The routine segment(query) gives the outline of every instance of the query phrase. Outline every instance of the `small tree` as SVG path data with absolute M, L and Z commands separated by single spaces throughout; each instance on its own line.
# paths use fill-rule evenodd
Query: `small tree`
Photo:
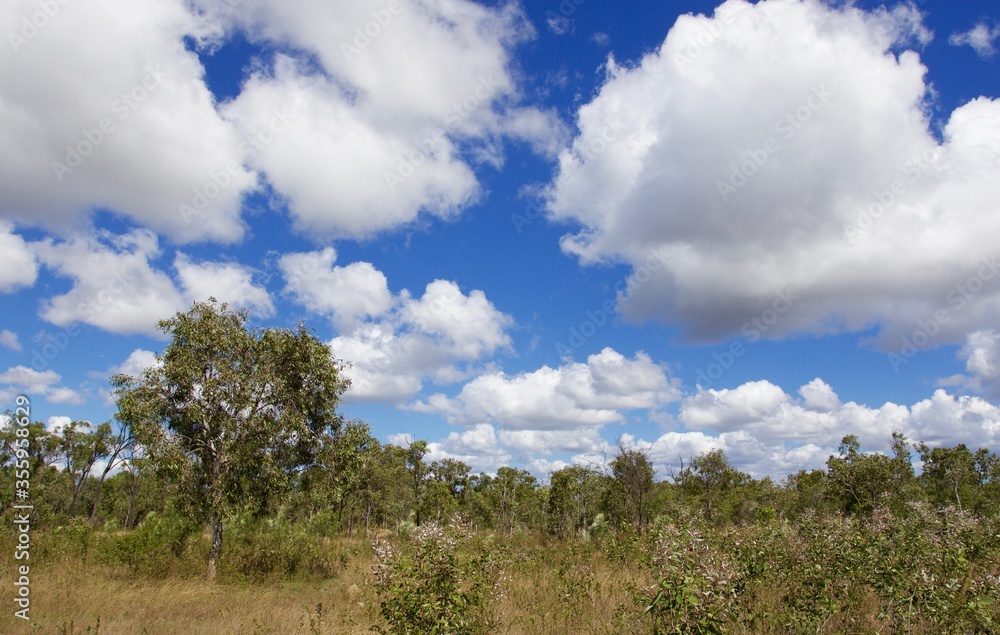
M 246 326 L 248 312 L 231 310 L 211 299 L 158 324 L 172 339 L 160 359 L 161 364 L 145 371 L 139 378 L 119 374 L 113 378 L 120 420 L 131 426 L 153 464 L 183 484 L 193 510 L 207 514 L 213 530 L 207 577 L 214 579 L 223 537 L 223 520 L 240 512 L 261 510 L 270 495 L 286 487 L 294 470 L 312 462 L 324 432 L 339 428 L 341 420 L 335 410 L 348 382 L 341 374 L 342 364 L 332 357 L 330 349 L 300 325 L 297 330 L 271 329 L 251 333 Z
M 616 494 L 621 503 L 617 521 L 626 520 L 641 531 L 646 527 L 648 520 L 648 503 L 650 494 L 653 488 L 653 480 L 654 470 L 646 452 L 638 449 L 625 447 L 619 440 L 617 456 L 610 463 L 614 480 L 612 491 Z

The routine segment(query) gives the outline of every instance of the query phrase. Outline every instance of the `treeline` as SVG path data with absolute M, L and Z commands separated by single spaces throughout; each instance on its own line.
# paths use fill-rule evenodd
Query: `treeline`
M 973 452 L 964 445 L 934 448 L 909 442 L 897 433 L 890 441 L 891 454 L 863 453 L 855 436 L 845 437 L 837 455 L 830 457 L 825 470 L 800 471 L 777 483 L 768 478 L 756 479 L 732 466 L 722 450 L 709 451 L 672 470 L 668 478 L 656 481 L 653 463 L 641 449 L 621 447 L 606 466 L 575 465 L 552 472 L 545 484 L 523 469 L 502 466 L 495 474 L 473 474 L 468 464 L 454 459 L 427 462 L 427 442 L 418 439 L 405 447 L 380 443 L 363 422 L 349 421 L 324 437 L 312 462 L 289 475 L 287 486 L 269 493 L 241 511 L 244 516 L 260 519 L 278 517 L 290 522 L 307 524 L 329 534 L 391 529 L 433 521 L 445 523 L 457 515 L 481 529 L 503 532 L 540 532 L 560 538 L 621 529 L 644 531 L 657 517 L 693 514 L 721 527 L 775 519 L 793 520 L 808 512 L 866 517 L 882 505 L 901 515 L 910 503 L 921 502 L 964 510 L 984 518 L 1000 514 L 1000 457 L 983 447 Z M 162 515 L 172 510 L 207 523 L 203 508 L 189 505 L 191 496 L 177 473 L 153 463 L 130 435 L 114 431 L 109 421 L 96 426 L 77 420 L 52 433 L 40 422 L 31 423 L 24 459 L 18 459 L 14 428 L 0 430 L 0 475 L 4 499 L 15 504 L 15 481 L 28 480 L 36 528 L 64 525 L 74 518 L 86 519 L 93 527 L 111 530 L 132 529 L 152 512 Z M 922 471 L 916 475 L 912 463 L 919 457 Z
M 0 431 L 0 474 L 5 500 L 14 501 L 18 482 L 29 482 L 34 528 L 63 525 L 78 517 L 98 528 L 132 530 L 152 513 L 182 516 L 194 524 L 211 524 L 210 578 L 222 546 L 225 523 L 268 518 L 307 525 L 324 534 L 390 529 L 461 517 L 476 527 L 505 533 L 532 532 L 563 538 L 625 528 L 642 533 L 658 518 L 691 513 L 719 527 L 776 519 L 793 520 L 808 512 L 866 517 L 882 506 L 900 514 L 914 501 L 952 507 L 984 518 L 1000 513 L 1000 458 L 987 448 L 929 447 L 894 433 L 886 453 L 863 453 L 856 436 L 847 436 L 824 470 L 801 471 L 777 483 L 768 478 L 757 479 L 736 469 L 721 450 L 708 451 L 668 470 L 668 478 L 656 480 L 653 462 L 641 449 L 621 445 L 603 465 L 574 465 L 551 473 L 545 484 L 523 469 L 500 467 L 495 475 L 472 473 L 469 465 L 457 460 L 427 461 L 428 443 L 418 439 L 403 447 L 379 442 L 365 423 L 345 420 L 338 412 L 339 399 L 349 385 L 340 362 L 306 329 L 250 329 L 246 312 L 234 311 L 212 300 L 159 324 L 171 340 L 157 364 L 137 377 L 118 375 L 111 379 L 118 408 L 114 421 L 95 426 L 77 420 L 54 432 L 37 422 L 20 431 L 13 424 Z M 923 468 L 917 476 L 912 465 L 918 457 Z

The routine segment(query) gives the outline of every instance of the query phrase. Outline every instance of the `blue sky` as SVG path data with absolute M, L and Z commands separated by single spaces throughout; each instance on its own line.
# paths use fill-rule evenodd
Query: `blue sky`
M 615 7 L 592 0 L 479 4 L 462 0 L 325 3 L 306 0 L 15 2 L 0 12 L 8 47 L 0 57 L 0 396 L 9 406 L 20 392 L 33 396 L 35 417 L 56 426 L 73 418 L 100 422 L 114 416 L 106 379 L 115 372 L 141 373 L 166 346 L 155 323 L 210 295 L 252 311 L 254 325 L 288 327 L 305 321 L 351 369 L 344 413 L 367 421 L 382 441 L 427 438 L 434 458 L 457 457 L 486 472 L 508 463 L 541 475 L 575 461 L 600 462 L 618 440 L 645 448 L 660 469 L 716 446 L 758 477 L 822 466 L 845 434 L 857 434 L 866 449 L 884 450 L 893 430 L 930 443 L 1000 449 L 1000 94 L 1000 12 L 992 2 L 851 3 L 790 0 L 646 3 Z

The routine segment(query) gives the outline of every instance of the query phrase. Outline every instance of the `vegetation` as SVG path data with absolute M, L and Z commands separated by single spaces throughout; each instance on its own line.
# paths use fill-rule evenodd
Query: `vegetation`
M 865 453 L 850 434 L 823 470 L 801 471 L 778 483 L 741 473 L 719 449 L 694 457 L 667 480 L 656 481 L 654 467 L 643 450 L 622 445 L 605 466 L 566 466 L 541 483 L 524 470 L 503 466 L 495 475 L 474 473 L 460 460 L 427 461 L 427 443 L 417 439 L 402 447 L 380 443 L 363 422 L 342 420 L 336 410 L 346 383 L 340 363 L 306 329 L 250 331 L 246 315 L 210 301 L 161 324 L 172 339 L 159 364 L 139 377 L 114 377 L 119 411 L 113 423 L 74 422 L 55 431 L 33 422 L 26 437 L 0 430 L 0 493 L 13 502 L 16 479 L 31 481 L 31 624 L 7 614 L 0 619 L 1 632 L 86 633 L 793 633 L 1000 633 L 1000 459 L 988 449 L 929 447 L 894 433 L 886 453 Z M 0 532 L 0 568 L 15 571 L 14 533 Z M 13 528 L 13 505 L 6 505 L 2 525 Z

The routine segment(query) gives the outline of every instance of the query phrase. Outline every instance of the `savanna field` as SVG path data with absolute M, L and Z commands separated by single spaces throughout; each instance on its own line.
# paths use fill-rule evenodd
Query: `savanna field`
M 2 564 L 8 596 L 3 632 L 147 634 L 234 633 L 532 634 L 537 633 L 995 633 L 1000 626 L 1000 457 L 986 448 L 932 447 L 892 432 L 887 451 L 863 452 L 857 436 L 846 435 L 824 470 L 801 470 L 778 482 L 739 471 L 720 448 L 702 452 L 659 479 L 646 450 L 621 441 L 602 462 L 554 469 L 543 484 L 526 470 L 507 466 L 487 475 L 454 458 L 430 460 L 428 442 L 411 438 L 399 445 L 378 442 L 368 425 L 336 414 L 340 395 L 348 384 L 326 346 L 305 329 L 252 331 L 244 327 L 247 315 L 213 303 L 200 303 L 160 325 L 172 338 L 159 364 L 137 376 L 115 375 L 116 426 L 75 421 L 56 430 L 31 419 L 27 402 L 5 416 L 0 467 L 4 499 Z
M 1000 526 L 995 455 L 958 448 L 925 452 L 925 472 L 916 477 L 904 462 L 906 447 L 896 438 L 897 457 L 862 454 L 848 441 L 826 470 L 794 475 L 780 485 L 738 473 L 720 451 L 699 456 L 671 481 L 655 482 L 642 453 L 623 449 L 606 472 L 577 466 L 555 472 L 545 487 L 520 470 L 505 467 L 495 477 L 454 474 L 455 465 L 425 464 L 392 445 L 374 450 L 371 479 L 363 479 L 339 509 L 326 508 L 303 492 L 267 513 L 237 515 L 225 523 L 217 579 L 208 581 L 205 571 L 212 544 L 212 530 L 179 510 L 167 484 L 151 474 L 123 472 L 108 479 L 93 527 L 87 514 L 72 516 L 58 508 L 73 501 L 66 472 L 40 467 L 38 525 L 31 533 L 31 621 L 16 619 L 10 606 L 0 622 L 4 633 L 250 633 L 610 633 L 992 633 L 1000 631 Z M 2 566 L 10 590 L 16 538 L 5 532 Z M 97 479 L 86 480 L 75 508 L 91 510 Z M 413 472 L 425 474 L 414 492 Z M 983 463 L 995 472 L 980 480 Z

